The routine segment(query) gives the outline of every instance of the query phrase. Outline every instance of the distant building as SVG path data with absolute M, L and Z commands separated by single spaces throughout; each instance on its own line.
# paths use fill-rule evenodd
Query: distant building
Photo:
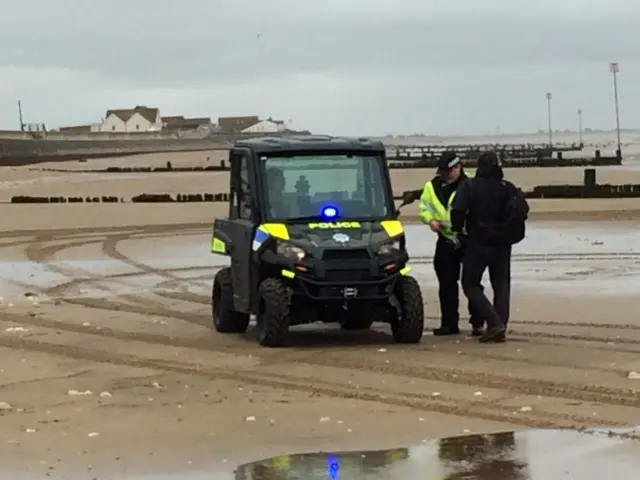
M 67 127 L 61 127 L 57 129 L 61 133 L 67 133 L 71 134 L 80 133 L 88 133 L 99 132 L 103 125 L 99 123 L 92 123 L 88 125 L 71 125 Z
M 104 132 L 126 132 L 130 133 L 152 131 L 162 129 L 162 118 L 158 108 L 151 108 L 144 106 L 137 106 L 132 109 L 125 109 L 107 110 L 104 120 L 101 126 L 100 130 Z
M 270 116 L 268 119 L 260 121 L 242 130 L 242 133 L 277 133 L 286 131 L 286 127 L 283 121 L 277 120 L 273 120 Z
M 213 131 L 213 125 L 210 117 L 190 118 L 186 118 L 183 116 L 170 116 L 162 118 L 162 129 L 170 131 L 199 131 L 205 133 Z
M 222 133 L 238 133 L 242 132 L 246 129 L 260 122 L 259 116 L 256 115 L 252 116 L 226 117 L 218 117 L 218 131 Z

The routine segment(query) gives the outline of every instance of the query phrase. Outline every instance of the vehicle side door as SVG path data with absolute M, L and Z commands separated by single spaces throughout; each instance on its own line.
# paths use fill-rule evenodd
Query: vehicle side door
M 258 215 L 253 209 L 257 206 L 254 177 L 252 169 L 251 154 L 250 150 L 234 150 L 230 152 L 231 178 L 229 225 L 228 230 L 234 249 L 231 255 L 231 263 L 233 283 L 235 310 L 243 312 L 251 312 L 254 290 L 252 243 Z

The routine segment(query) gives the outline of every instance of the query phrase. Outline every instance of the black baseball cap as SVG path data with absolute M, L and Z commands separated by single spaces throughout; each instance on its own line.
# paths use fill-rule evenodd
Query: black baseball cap
M 441 155 L 437 163 L 438 170 L 448 170 L 453 168 L 461 163 L 460 159 L 456 152 L 452 151 L 444 151 Z

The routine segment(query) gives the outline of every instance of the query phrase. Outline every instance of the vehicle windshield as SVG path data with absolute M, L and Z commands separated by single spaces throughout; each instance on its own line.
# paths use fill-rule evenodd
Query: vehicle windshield
M 390 216 L 389 206 L 392 202 L 387 199 L 387 188 L 384 173 L 383 157 L 377 155 L 328 154 L 324 155 L 304 155 L 280 157 L 264 157 L 267 188 L 267 213 L 270 218 L 281 220 L 311 220 L 315 218 L 325 221 L 348 219 L 360 220 L 384 218 Z

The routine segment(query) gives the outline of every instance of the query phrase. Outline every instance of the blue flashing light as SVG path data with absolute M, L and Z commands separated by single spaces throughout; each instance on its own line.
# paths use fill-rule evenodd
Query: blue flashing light
M 338 456 L 331 454 L 327 456 L 327 474 L 330 480 L 339 480 L 339 472 L 340 468 Z
M 330 219 L 335 219 L 338 215 L 338 210 L 336 207 L 332 206 L 326 206 L 321 209 L 321 215 L 323 218 Z

